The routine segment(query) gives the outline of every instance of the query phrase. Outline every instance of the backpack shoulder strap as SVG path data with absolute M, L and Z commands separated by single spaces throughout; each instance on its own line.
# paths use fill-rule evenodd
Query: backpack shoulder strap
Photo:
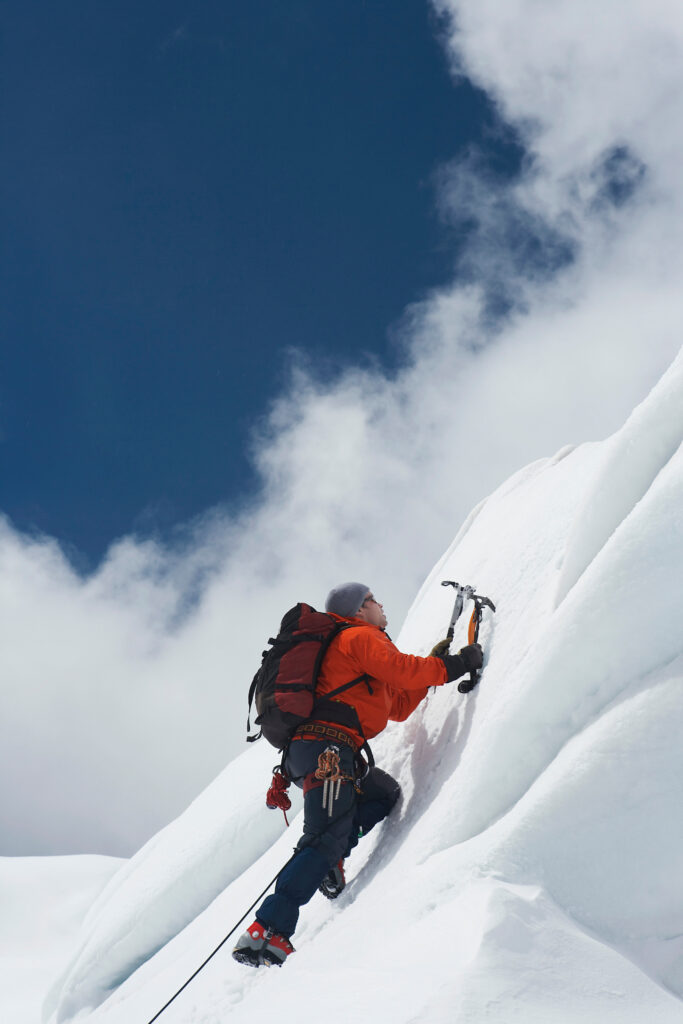
M 366 673 L 362 673 L 361 675 L 327 693 L 325 693 L 322 699 L 329 700 L 359 683 L 365 682 L 366 685 L 370 694 L 374 692 L 370 684 L 370 676 Z
M 254 676 L 249 689 L 248 698 L 247 736 L 246 738 L 249 743 L 254 742 L 260 738 L 263 733 L 260 731 L 254 735 L 250 735 L 251 726 L 250 719 L 251 710 L 257 682 L 260 670 L 254 675 Z

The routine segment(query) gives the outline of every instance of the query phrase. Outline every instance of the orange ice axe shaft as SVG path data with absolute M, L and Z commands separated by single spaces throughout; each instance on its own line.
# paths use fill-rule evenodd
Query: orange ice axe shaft
M 489 598 L 474 594 L 472 598 L 474 606 L 470 619 L 468 630 L 468 642 L 470 645 L 478 642 L 479 629 L 484 607 L 488 605 L 494 613 L 496 610 L 495 606 Z M 466 689 L 461 689 L 460 692 L 468 692 L 476 686 L 478 679 L 478 671 L 473 669 L 470 673 L 470 679 L 468 684 L 460 684 L 466 686 Z

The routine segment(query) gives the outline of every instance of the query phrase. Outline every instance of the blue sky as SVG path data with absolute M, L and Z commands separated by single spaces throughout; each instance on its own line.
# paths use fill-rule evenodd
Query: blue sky
M 474 142 L 497 173 L 513 171 L 519 156 L 484 93 L 450 78 L 433 15 L 424 1 L 349 3 L 300 0 L 245 5 L 148 0 L 105 5 L 4 4 L 3 158 L 0 410 L 0 507 L 21 530 L 46 532 L 64 542 L 77 564 L 92 566 L 114 538 L 130 532 L 163 534 L 215 503 L 239 504 L 256 486 L 248 455 L 249 433 L 283 386 L 289 349 L 297 347 L 328 374 L 344 364 L 378 359 L 389 368 L 399 356 L 390 334 L 406 306 L 452 275 L 458 241 L 436 214 L 434 173 Z

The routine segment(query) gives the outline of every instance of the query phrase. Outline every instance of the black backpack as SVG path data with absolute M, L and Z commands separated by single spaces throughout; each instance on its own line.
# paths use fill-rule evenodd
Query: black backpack
M 301 602 L 283 616 L 278 637 L 269 639 L 270 649 L 263 652 L 262 663 L 251 684 L 248 698 L 247 741 L 252 742 L 263 736 L 276 748 L 284 751 L 298 726 L 314 718 L 352 729 L 363 736 L 357 713 L 352 706 L 332 699 L 337 695 L 363 681 L 372 692 L 367 674 L 363 674 L 316 700 L 315 690 L 322 661 L 333 639 L 343 630 L 351 627 L 350 623 L 341 622 Z M 249 736 L 251 707 L 254 700 L 257 713 L 255 723 L 261 728 L 258 734 Z

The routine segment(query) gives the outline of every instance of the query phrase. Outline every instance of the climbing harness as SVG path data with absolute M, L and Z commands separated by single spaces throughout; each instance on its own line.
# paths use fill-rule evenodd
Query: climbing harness
M 374 766 L 374 757 L 367 741 L 361 748 L 346 734 L 340 730 L 317 723 L 311 723 L 298 729 L 291 742 L 301 739 L 318 741 L 321 735 L 330 736 L 351 748 L 355 756 L 354 763 L 356 774 L 352 776 L 341 772 L 339 746 L 331 743 L 319 756 L 317 767 L 310 777 L 323 782 L 323 810 L 328 810 L 328 816 L 332 817 L 334 801 L 339 797 L 341 782 L 351 782 L 358 793 L 362 792 L 359 781 L 370 766 Z M 284 752 L 282 762 L 273 768 L 273 777 L 266 795 L 266 804 L 269 809 L 282 809 L 287 828 L 290 824 L 286 813 L 292 806 L 288 791 L 292 781 L 288 775 L 285 766 L 287 751 Z M 367 761 L 362 758 L 361 753 L 366 753 Z M 304 794 L 308 787 L 304 784 Z
M 358 754 L 359 750 L 367 748 L 367 742 L 361 746 L 347 733 L 341 730 L 320 722 L 307 722 L 297 728 L 292 739 L 294 741 L 301 739 L 306 740 L 318 740 L 322 738 L 332 739 L 352 748 L 354 754 Z
M 473 600 L 474 606 L 468 628 L 468 644 L 473 644 L 478 641 L 479 629 L 484 607 L 489 607 L 495 614 L 496 608 L 493 602 L 487 597 L 476 594 L 474 586 L 462 586 L 455 581 L 443 580 L 441 586 L 453 586 L 456 591 L 456 597 L 447 635 L 448 640 L 453 640 L 455 625 L 462 612 L 465 600 Z M 458 686 L 459 692 L 464 693 L 470 692 L 478 683 L 478 670 L 472 669 L 470 673 L 469 681 L 463 681 Z

